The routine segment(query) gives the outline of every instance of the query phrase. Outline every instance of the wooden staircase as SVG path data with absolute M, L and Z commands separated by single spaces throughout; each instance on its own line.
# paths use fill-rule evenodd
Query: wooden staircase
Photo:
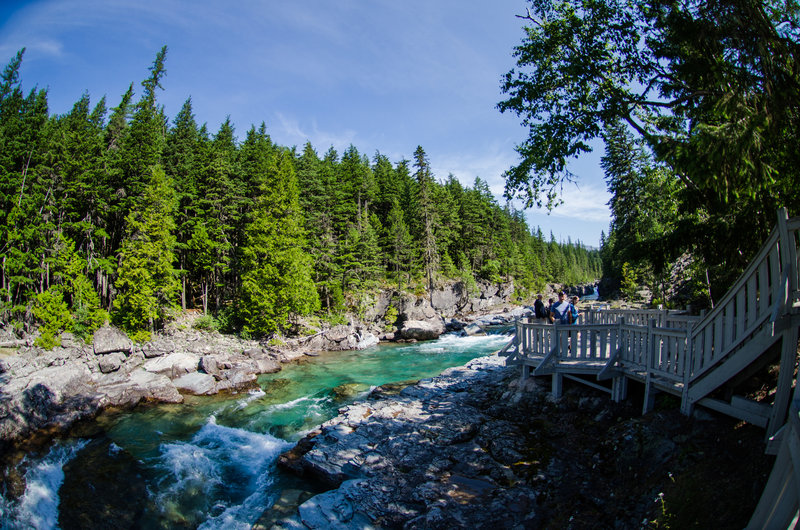
M 617 401 L 627 398 L 628 380 L 638 381 L 645 385 L 643 412 L 651 411 L 656 392 L 667 392 L 681 397 L 681 411 L 689 415 L 700 405 L 765 428 L 767 454 L 779 454 L 769 483 L 747 528 L 792 528 L 800 519 L 800 391 L 795 383 L 800 323 L 800 285 L 798 257 L 800 242 L 800 217 L 789 218 L 784 208 L 778 211 L 777 224 L 756 257 L 721 301 L 706 316 L 694 317 L 666 311 L 603 311 L 586 313 L 585 324 L 566 326 L 517 322 L 515 338 L 503 352 L 510 357 L 506 363 L 521 365 L 523 378 L 533 375 L 551 375 L 553 395 L 560 396 L 564 376 L 606 391 Z M 766 364 L 779 363 L 778 379 L 773 401 L 756 401 L 736 392 L 742 384 Z M 596 377 L 597 383 L 589 381 L 586 375 Z

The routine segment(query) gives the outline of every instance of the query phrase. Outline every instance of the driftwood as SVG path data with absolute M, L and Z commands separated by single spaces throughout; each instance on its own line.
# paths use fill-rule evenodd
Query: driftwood
M 318 336 L 324 335 L 325 334 L 329 332 L 333 328 L 329 328 L 329 329 L 319 332 L 315 334 L 303 337 L 298 339 L 298 343 L 302 343 Z

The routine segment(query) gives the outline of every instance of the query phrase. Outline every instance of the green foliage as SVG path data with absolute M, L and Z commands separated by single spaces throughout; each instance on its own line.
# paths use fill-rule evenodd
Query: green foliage
M 397 308 L 393 305 L 389 305 L 386 310 L 383 319 L 385 323 L 384 329 L 388 332 L 392 329 L 396 322 L 399 316 L 399 312 Z
M 250 128 L 243 143 L 237 140 L 233 124 L 227 119 L 213 135 L 196 121 L 189 99 L 170 123 L 158 99 L 165 69 L 166 48 L 160 49 L 140 85 L 126 86 L 117 105 L 108 108 L 104 97 L 93 106 L 88 94 L 81 96 L 66 115 L 49 115 L 46 90 L 23 92 L 19 78 L 22 50 L 9 62 L 0 79 L 0 315 L 20 328 L 31 324 L 31 307 L 52 326 L 53 341 L 64 328 L 87 340 L 110 316 L 137 341 L 144 341 L 169 318 L 175 307 L 204 309 L 203 325 L 260 337 L 296 328 L 300 316 L 321 309 L 338 321 L 346 310 L 361 314 L 376 290 L 391 285 L 423 295 L 442 281 L 459 280 L 474 294 L 477 274 L 492 281 L 512 280 L 522 290 L 548 282 L 598 278 L 600 255 L 578 243 L 546 241 L 539 230 L 530 230 L 521 211 L 497 203 L 486 181 L 476 178 L 472 187 L 463 185 L 454 174 L 439 182 L 421 145 L 410 160 L 391 161 L 377 152 L 371 160 L 351 145 L 340 155 L 332 148 L 321 158 L 309 143 L 300 152 L 273 144 L 264 125 Z M 63 316 L 61 301 L 71 317 Z
M 687 251 L 706 264 L 714 292 L 722 292 L 747 264 L 775 224 L 775 207 L 786 206 L 794 214 L 800 211 L 800 194 L 795 175 L 799 163 L 800 117 L 796 103 L 800 97 L 800 71 L 797 67 L 798 13 L 796 3 L 746 0 L 731 2 L 620 2 L 616 0 L 569 0 L 562 2 L 532 2 L 525 19 L 525 39 L 513 50 L 517 65 L 503 78 L 502 89 L 508 97 L 497 105 L 502 112 L 514 112 L 528 130 L 528 136 L 517 148 L 521 161 L 506 173 L 506 196 L 519 196 L 529 204 L 555 206 L 563 183 L 577 178 L 569 172 L 569 161 L 589 151 L 592 139 L 606 139 L 605 169 L 613 199 L 614 230 L 605 257 L 610 273 L 618 275 L 622 261 L 646 264 L 658 278 L 669 261 Z M 625 136 L 625 130 L 633 131 L 644 142 L 638 146 Z M 645 146 L 654 160 L 642 160 Z
M 628 301 L 634 301 L 637 295 L 638 285 L 638 278 L 635 270 L 629 263 L 625 262 L 622 268 L 621 293 L 623 298 Z
M 72 331 L 72 318 L 67 305 L 59 288 L 45 290 L 36 296 L 32 309 L 33 314 L 41 323 L 39 330 L 40 336 L 35 340 L 35 345 L 46 349 L 50 349 L 61 344 L 60 334 L 65 331 Z
M 256 200 L 253 218 L 246 228 L 244 245 L 242 249 L 242 283 L 237 310 L 243 324 L 243 332 L 255 336 L 264 336 L 286 327 L 290 316 L 309 314 L 319 308 L 319 299 L 313 283 L 310 257 L 302 250 L 305 245 L 304 233 L 299 217 L 299 202 L 295 173 L 287 153 L 283 152 L 277 155 L 277 160 L 268 156 L 265 138 L 260 138 L 261 149 L 252 155 L 263 159 L 262 173 L 253 176 L 261 179 L 260 195 Z
M 120 252 L 121 265 L 115 286 L 119 292 L 114 304 L 119 322 L 125 330 L 140 338 L 153 332 L 158 322 L 164 318 L 166 309 L 174 305 L 180 286 L 173 267 L 175 242 L 174 231 L 174 193 L 171 182 L 160 167 L 152 170 L 151 180 L 140 203 L 126 218 L 128 226 L 126 238 Z
M 193 321 L 192 326 L 195 329 L 205 331 L 216 331 L 221 327 L 217 321 L 213 316 L 208 314 L 204 314 L 197 318 Z
M 501 282 L 502 278 L 500 275 L 500 263 L 498 260 L 490 259 L 485 262 L 483 266 L 479 272 L 479 277 L 485 280 L 492 282 Z

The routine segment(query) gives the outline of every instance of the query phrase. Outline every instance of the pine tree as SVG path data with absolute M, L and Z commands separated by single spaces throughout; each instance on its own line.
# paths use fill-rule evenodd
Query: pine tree
M 261 181 L 251 220 L 245 231 L 245 244 L 242 249 L 242 280 L 237 309 L 244 333 L 253 336 L 262 336 L 287 328 L 293 316 L 307 314 L 319 308 L 319 300 L 312 278 L 312 265 L 309 255 L 303 250 L 305 242 L 296 181 L 291 155 L 285 151 L 270 159 L 264 151 L 260 155 L 266 163 L 266 175 L 260 175 Z
M 419 238 L 421 242 L 423 266 L 427 282 L 427 289 L 432 293 L 434 289 L 434 281 L 438 268 L 440 257 L 435 238 L 435 228 L 437 223 L 433 189 L 434 183 L 426 153 L 420 145 L 414 152 L 414 166 L 416 170 L 414 176 L 417 183 L 417 199 L 416 203 L 418 217 L 420 221 L 419 228 Z
M 194 220 L 197 216 L 198 182 L 202 170 L 200 166 L 200 145 L 201 139 L 192 109 L 191 97 L 185 101 L 174 120 L 172 128 L 167 135 L 163 158 L 165 171 L 175 184 L 177 207 L 175 214 L 178 264 L 181 275 L 181 306 L 186 310 L 190 276 L 188 243 L 193 237 L 197 224 Z M 207 311 L 207 284 L 203 284 L 203 302 L 204 312 Z
M 127 227 L 126 236 L 120 251 L 120 268 L 115 286 L 119 294 L 114 302 L 117 320 L 134 340 L 143 341 L 148 339 L 157 326 L 166 316 L 166 309 L 173 307 L 180 290 L 180 285 L 173 267 L 175 259 L 174 213 L 175 209 L 175 194 L 172 183 L 160 167 L 155 167 L 149 182 L 135 208 L 131 210 L 126 219 Z

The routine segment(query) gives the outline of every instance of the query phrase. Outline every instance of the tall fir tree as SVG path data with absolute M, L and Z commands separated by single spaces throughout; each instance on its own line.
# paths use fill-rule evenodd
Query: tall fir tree
M 118 276 L 115 284 L 118 294 L 114 302 L 118 322 L 128 331 L 133 339 L 139 341 L 148 340 L 151 334 L 167 315 L 167 310 L 175 306 L 180 288 L 180 284 L 173 266 L 175 259 L 174 213 L 176 204 L 173 184 L 158 165 L 151 172 L 151 178 L 136 206 L 132 208 L 126 219 L 127 231 L 119 256 L 120 264 Z

